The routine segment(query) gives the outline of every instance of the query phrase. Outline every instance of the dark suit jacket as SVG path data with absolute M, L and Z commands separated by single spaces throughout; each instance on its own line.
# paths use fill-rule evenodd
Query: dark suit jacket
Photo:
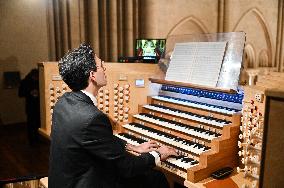
M 131 155 L 125 151 L 125 144 L 113 135 L 112 128 L 108 117 L 94 106 L 90 98 L 82 92 L 75 92 L 65 93 L 58 101 L 55 106 L 52 120 L 51 145 L 49 171 L 49 188 L 66 188 L 70 187 L 83 188 L 107 188 L 124 187 L 119 183 L 122 179 L 140 175 L 151 168 L 155 166 L 155 159 L 151 154 L 145 153 L 138 157 Z

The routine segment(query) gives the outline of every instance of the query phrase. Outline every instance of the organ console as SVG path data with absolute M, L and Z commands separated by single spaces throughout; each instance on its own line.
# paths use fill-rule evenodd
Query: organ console
M 217 91 L 206 88 L 193 88 L 191 84 L 181 86 L 172 84 L 168 85 L 164 80 L 158 95 L 148 96 L 146 105 L 140 105 L 138 113 L 131 116 L 131 122 L 121 125 L 120 133 L 116 134 L 117 137 L 130 143 L 136 145 L 149 140 L 155 140 L 161 145 L 167 145 L 175 148 L 179 152 L 179 157 L 173 157 L 161 162 L 159 168 L 175 176 L 182 181 L 187 180 L 193 182 L 197 182 L 210 176 L 212 172 L 227 166 L 234 167 L 238 164 L 237 153 L 237 144 L 240 122 L 243 93 L 241 90 L 235 93 L 231 93 L 231 91 Z M 152 82 L 160 83 L 160 80 L 151 79 Z

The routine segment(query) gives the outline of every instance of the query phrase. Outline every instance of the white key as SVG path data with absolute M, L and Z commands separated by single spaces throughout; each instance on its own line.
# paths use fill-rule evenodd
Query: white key
M 199 108 L 200 109 L 204 109 L 221 113 L 228 114 L 230 115 L 235 113 L 235 111 L 234 110 L 218 108 L 217 106 L 208 106 L 206 105 L 193 103 L 189 101 L 182 101 L 172 98 L 165 97 L 161 96 L 154 96 L 151 98 L 156 99 L 162 101 L 170 102 L 175 104 L 179 104 L 191 107 Z
M 217 138 L 213 135 L 209 135 L 204 132 L 205 133 L 201 133 L 194 130 L 194 129 L 182 127 L 175 124 L 163 121 L 158 120 L 150 117 L 148 117 L 144 115 L 137 114 L 133 116 L 138 119 L 147 121 L 155 124 L 160 125 L 164 127 L 176 130 L 192 135 L 209 140 L 214 140 L 212 139 Z
M 214 125 L 219 127 L 223 127 L 225 125 L 229 125 L 225 123 L 224 122 L 220 123 L 213 120 L 208 120 L 201 118 L 189 115 L 181 112 L 181 113 L 173 111 L 169 109 L 160 108 L 155 106 L 149 105 L 145 105 L 144 108 L 157 111 L 165 113 L 172 115 L 174 115 L 188 119 L 198 121 L 200 122 L 209 124 Z
M 147 136 L 154 139 L 159 140 L 168 144 L 168 145 L 172 145 L 187 151 L 192 152 L 199 155 L 204 152 L 203 148 L 197 149 L 199 148 L 194 148 L 195 144 L 193 144 L 189 146 L 185 144 L 180 141 L 178 142 L 173 139 L 168 138 L 163 135 L 162 136 L 157 134 L 157 133 L 152 132 L 135 126 L 128 124 L 123 125 L 124 128 L 134 131 Z

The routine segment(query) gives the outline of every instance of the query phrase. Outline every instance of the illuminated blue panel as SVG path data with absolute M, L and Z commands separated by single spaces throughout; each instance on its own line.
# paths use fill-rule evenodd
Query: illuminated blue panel
M 225 101 L 242 104 L 242 101 L 244 97 L 244 94 L 242 89 L 238 89 L 236 94 L 231 94 L 213 91 L 210 91 L 198 89 L 189 88 L 173 86 L 163 85 L 161 89 L 161 90 L 166 91 L 184 94 L 191 95 L 199 97 L 209 98 L 219 100 Z

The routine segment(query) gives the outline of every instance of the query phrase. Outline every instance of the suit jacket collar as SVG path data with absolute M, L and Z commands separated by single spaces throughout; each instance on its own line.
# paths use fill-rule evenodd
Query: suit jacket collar
M 90 97 L 85 94 L 81 91 L 74 91 L 72 92 L 75 96 L 76 97 L 77 97 L 81 100 L 88 103 L 89 104 L 94 105 L 93 101 L 90 99 Z

